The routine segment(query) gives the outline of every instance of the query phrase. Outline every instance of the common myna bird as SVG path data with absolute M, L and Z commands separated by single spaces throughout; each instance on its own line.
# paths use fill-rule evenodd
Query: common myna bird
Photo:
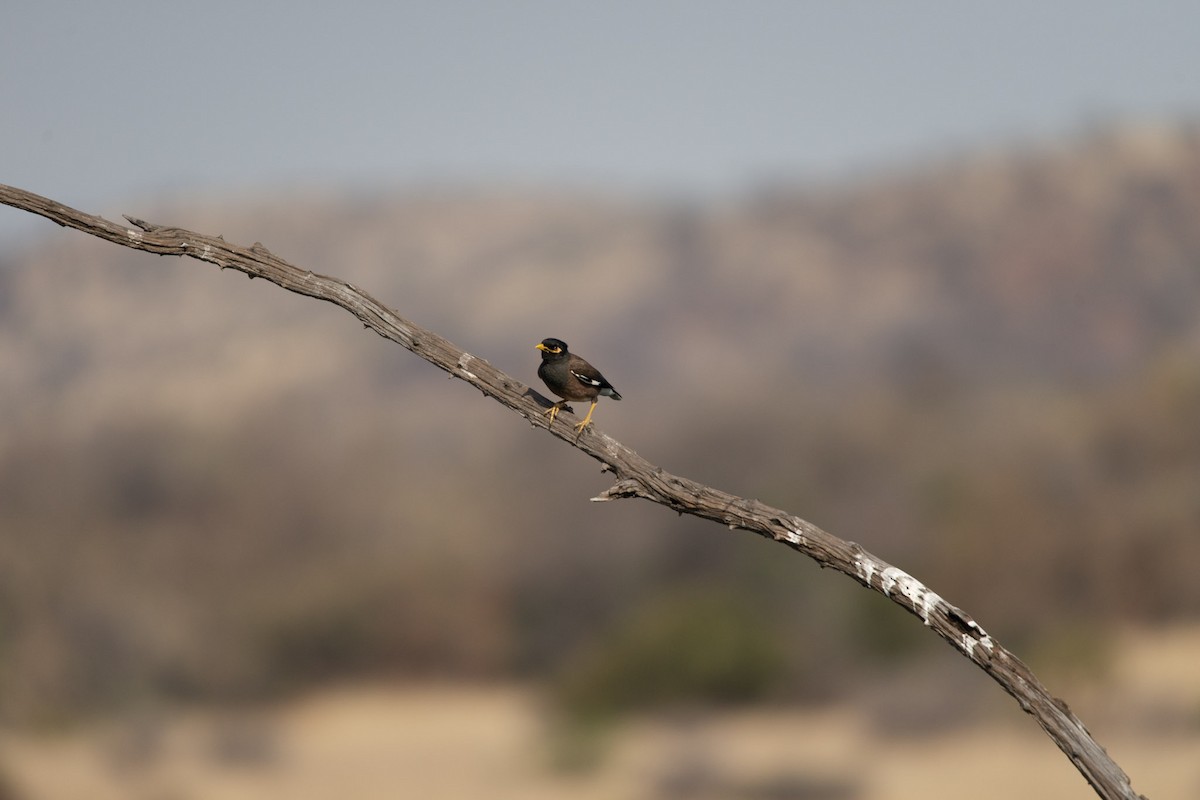
M 542 362 L 537 373 L 551 391 L 564 399 L 552 405 L 545 413 L 549 415 L 548 427 L 552 425 L 560 409 L 569 401 L 591 401 L 591 406 L 583 421 L 574 426 L 580 433 L 591 424 L 591 417 L 600 396 L 607 396 L 619 401 L 621 396 L 596 368 L 580 357 L 569 352 L 567 344 L 559 339 L 547 338 L 535 346 L 541 351 Z

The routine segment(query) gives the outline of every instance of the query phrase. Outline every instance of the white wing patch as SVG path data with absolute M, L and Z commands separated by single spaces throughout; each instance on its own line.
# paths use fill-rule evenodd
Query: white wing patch
M 600 387 L 603 385 L 601 381 L 594 379 L 571 370 L 571 374 L 581 382 L 592 387 Z

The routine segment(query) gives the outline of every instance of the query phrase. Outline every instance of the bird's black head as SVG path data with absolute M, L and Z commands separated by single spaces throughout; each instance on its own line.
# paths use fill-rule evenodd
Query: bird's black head
M 542 351 L 542 356 L 543 360 L 566 355 L 568 349 L 566 343 L 556 338 L 546 338 L 534 347 Z

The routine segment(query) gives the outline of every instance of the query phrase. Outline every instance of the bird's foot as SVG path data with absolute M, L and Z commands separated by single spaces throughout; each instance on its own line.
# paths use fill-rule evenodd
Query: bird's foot
M 544 415 L 549 417 L 547 424 L 548 429 L 552 426 L 560 410 L 567 407 L 565 403 L 560 401 L 551 405 L 544 413 Z
M 574 426 L 576 433 L 576 439 L 578 440 L 582 433 L 592 425 L 591 421 L 596 405 L 596 401 L 593 400 L 588 412 L 584 419 L 579 423 Z

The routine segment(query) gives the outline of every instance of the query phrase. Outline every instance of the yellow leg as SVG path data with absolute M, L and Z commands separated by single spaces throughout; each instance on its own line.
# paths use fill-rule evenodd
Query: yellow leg
M 591 424 L 591 420 L 592 414 L 597 404 L 598 400 L 593 400 L 586 416 L 583 421 L 575 425 L 576 433 L 580 433 Z
M 548 430 L 553 424 L 561 408 L 562 403 L 555 403 L 543 414 L 549 416 L 547 426 Z

